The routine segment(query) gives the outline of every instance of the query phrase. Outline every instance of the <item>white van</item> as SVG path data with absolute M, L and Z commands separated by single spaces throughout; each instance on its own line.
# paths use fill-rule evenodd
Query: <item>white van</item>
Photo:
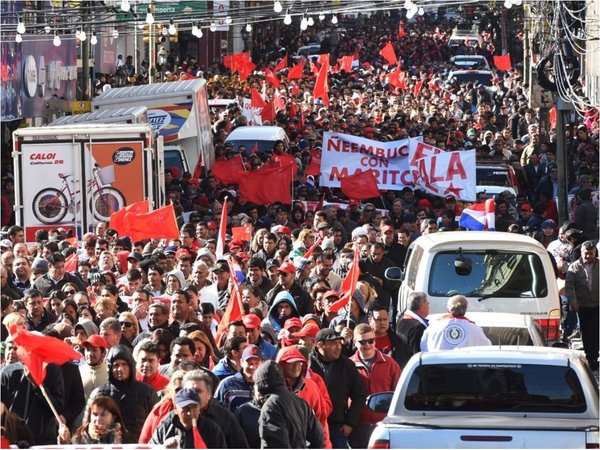
M 408 295 L 414 291 L 426 292 L 430 302 L 430 313 L 445 313 L 448 297 L 458 294 L 464 295 L 469 301 L 468 312 L 498 312 L 528 315 L 540 325 L 549 344 L 558 341 L 560 337 L 560 302 L 556 280 L 549 254 L 541 244 L 532 238 L 512 233 L 481 231 L 457 231 L 453 232 L 439 232 L 421 236 L 409 245 L 404 272 L 397 268 L 387 269 L 386 278 L 394 280 L 402 280 L 398 302 L 398 311 L 403 312 L 408 306 Z
M 246 153 L 250 154 L 256 146 L 259 153 L 267 153 L 272 151 L 275 141 L 280 140 L 284 142 L 286 149 L 289 147 L 289 139 L 284 129 L 277 126 L 242 126 L 232 131 L 226 138 L 225 143 L 231 143 L 236 151 L 240 145 L 244 145 L 246 149 Z

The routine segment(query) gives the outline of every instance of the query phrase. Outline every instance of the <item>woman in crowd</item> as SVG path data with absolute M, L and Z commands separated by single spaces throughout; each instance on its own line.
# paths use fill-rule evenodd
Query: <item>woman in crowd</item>
M 131 344 L 132 344 L 135 339 L 138 335 L 140 331 L 139 327 L 139 323 L 136 316 L 130 312 L 121 312 L 118 319 L 120 324 L 123 337 Z
M 98 444 L 119 444 L 131 442 L 124 424 L 119 407 L 112 398 L 105 396 L 99 396 L 92 400 L 88 405 L 82 426 L 78 428 L 72 436 L 71 435 L 67 426 L 62 423 L 59 428 L 58 444 L 79 444 L 83 445 Z

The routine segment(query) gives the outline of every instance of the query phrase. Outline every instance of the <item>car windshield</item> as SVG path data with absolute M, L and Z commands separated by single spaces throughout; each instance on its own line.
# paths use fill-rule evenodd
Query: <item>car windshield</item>
M 428 292 L 430 296 L 443 297 L 459 294 L 469 297 L 530 298 L 544 297 L 548 294 L 547 283 L 541 259 L 535 253 L 512 251 L 482 250 L 476 251 L 462 252 L 463 257 L 470 260 L 471 266 L 469 273 L 455 270 L 455 261 L 458 257 L 458 251 L 450 251 L 437 253 L 433 259 L 429 279 L 429 287 Z
M 480 72 L 472 71 L 474 72 L 458 73 L 453 73 L 452 78 L 456 80 L 460 85 L 468 83 L 480 83 L 487 86 L 492 86 L 492 76 L 490 72 Z
M 497 168 L 487 167 L 476 167 L 476 179 L 478 184 L 486 185 L 501 186 L 511 186 L 509 179 L 508 169 Z
M 487 412 L 502 411 L 536 413 L 583 413 L 586 409 L 585 397 L 582 387 L 575 371 L 569 367 L 530 364 L 490 363 L 481 364 L 471 363 L 467 364 L 444 364 L 422 365 L 416 369 L 408 384 L 405 402 L 405 407 L 410 410 L 433 411 L 483 411 Z
M 502 327 L 494 326 L 482 326 L 484 333 L 490 340 L 492 345 L 520 345 L 533 346 L 534 344 L 531 336 L 527 328 Z
M 247 140 L 229 140 L 225 142 L 233 144 L 233 150 L 237 153 L 238 148 L 243 145 L 246 150 L 245 152 L 248 156 L 252 153 L 256 153 L 256 149 L 260 153 L 269 153 L 273 149 L 274 141 Z

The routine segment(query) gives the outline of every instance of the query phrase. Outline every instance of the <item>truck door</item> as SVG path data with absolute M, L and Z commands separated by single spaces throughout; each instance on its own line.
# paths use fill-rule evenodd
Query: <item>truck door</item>
M 26 242 L 35 242 L 35 232 L 42 229 L 50 230 L 62 227 L 67 230 L 75 228 L 78 238 L 81 238 L 86 225 L 85 218 L 80 207 L 83 203 L 83 194 L 86 181 L 82 172 L 81 145 L 74 142 L 37 142 L 33 143 L 21 141 L 21 145 L 15 147 L 15 162 L 17 179 L 15 185 L 16 207 L 17 205 L 16 218 L 17 223 L 24 225 Z

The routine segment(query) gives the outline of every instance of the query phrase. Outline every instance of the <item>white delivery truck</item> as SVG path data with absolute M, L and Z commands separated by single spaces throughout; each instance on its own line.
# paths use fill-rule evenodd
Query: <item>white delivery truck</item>
M 15 207 L 16 223 L 24 227 L 27 242 L 34 242 L 36 231 L 42 229 L 50 230 L 60 227 L 74 230 L 80 240 L 86 231 L 92 231 L 99 221 L 108 221 L 112 213 L 134 202 L 148 199 L 153 208 L 162 206 L 164 195 L 164 175 L 162 137 L 157 137 L 150 124 L 137 124 L 88 124 L 36 127 L 18 129 L 13 134 L 13 155 L 15 171 Z
M 206 87 L 206 82 L 203 78 L 182 81 L 159 83 L 110 89 L 104 92 L 92 101 L 92 112 L 125 107 L 144 106 L 148 109 L 147 114 L 149 122 L 164 139 L 165 168 L 170 169 L 177 166 L 180 175 L 185 171 L 199 174 L 200 166 L 210 170 L 214 162 L 214 153 Z
M 49 126 L 68 125 L 96 123 L 119 123 L 123 124 L 144 123 L 149 123 L 147 108 L 143 106 L 128 107 L 100 110 L 87 113 L 65 116 L 56 119 L 47 125 Z

